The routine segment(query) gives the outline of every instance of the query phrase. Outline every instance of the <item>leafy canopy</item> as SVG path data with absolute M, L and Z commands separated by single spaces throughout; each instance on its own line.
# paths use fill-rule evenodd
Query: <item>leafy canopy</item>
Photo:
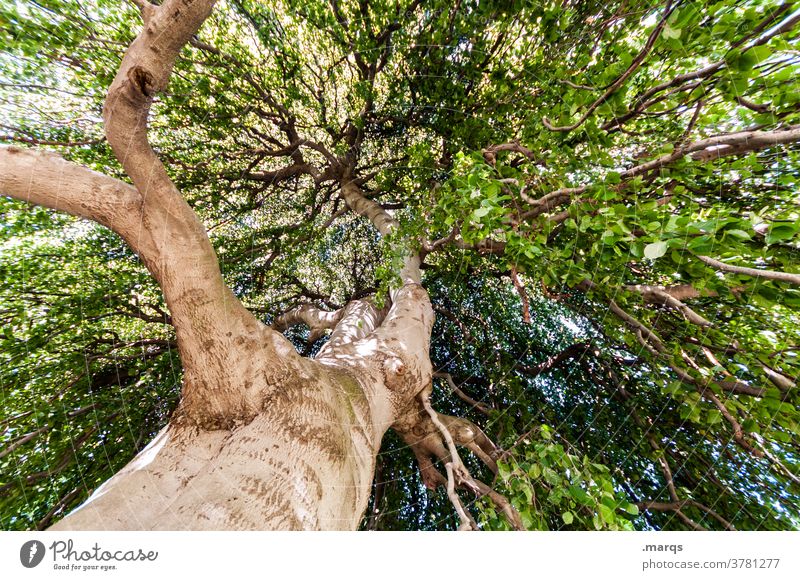
M 751 0 L 641 2 L 372 0 L 222 1 L 177 62 L 167 93 L 159 97 L 152 112 L 150 139 L 179 188 L 206 225 L 230 287 L 266 322 L 303 301 L 331 310 L 390 286 L 397 258 L 411 246 L 425 253 L 425 280 L 437 314 L 432 346 L 437 409 L 472 419 L 503 447 L 494 486 L 508 497 L 529 529 L 785 529 L 800 526 L 800 420 L 796 382 L 800 341 L 799 182 L 798 4 Z M 0 376 L 2 423 L 0 518 L 6 529 L 47 527 L 128 461 L 165 423 L 179 395 L 181 370 L 169 317 L 157 287 L 122 240 L 97 225 L 0 198 Z M 141 24 L 136 7 L 116 0 L 22 0 L 0 4 L 0 141 L 56 149 L 70 159 L 125 179 L 103 137 L 100 109 L 122 55 Z M 379 458 L 373 497 L 364 528 L 439 530 L 456 522 L 443 491 L 426 492 L 409 450 L 390 433 Z M 383 241 L 366 221 L 348 211 L 338 192 L 346 177 L 400 220 L 400 231 Z M 484 528 L 508 526 L 488 497 L 468 504 Z M 322 342 L 307 344 L 307 331 L 291 329 L 298 348 L 312 355 Z M 486 468 L 466 458 L 476 473 Z

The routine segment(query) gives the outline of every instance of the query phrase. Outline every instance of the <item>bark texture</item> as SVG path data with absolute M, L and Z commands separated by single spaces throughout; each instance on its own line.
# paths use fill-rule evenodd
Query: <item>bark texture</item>
M 397 299 L 380 325 L 370 328 L 380 317 L 376 310 L 359 325 L 344 325 L 349 316 L 343 316 L 338 342 L 312 361 L 287 352 L 281 365 L 268 353 L 252 353 L 247 359 L 263 373 L 266 366 L 279 366 L 268 379 L 279 387 L 261 400 L 257 415 L 221 428 L 206 428 L 187 421 L 178 413 L 160 435 L 133 461 L 99 489 L 83 506 L 56 525 L 52 529 L 284 529 L 356 529 L 368 502 L 376 457 L 383 436 L 412 399 L 432 381 L 428 345 L 433 316 L 426 292 L 418 285 L 406 285 L 397 292 Z M 355 303 L 350 320 L 365 313 L 362 304 Z M 272 331 L 262 324 L 262 340 L 268 340 Z M 247 383 L 238 386 L 246 392 Z

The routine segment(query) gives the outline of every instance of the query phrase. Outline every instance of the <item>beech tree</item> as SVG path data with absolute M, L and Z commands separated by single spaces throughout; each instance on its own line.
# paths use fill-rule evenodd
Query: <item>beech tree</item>
M 132 0 L 30 0 L 0 4 L 0 141 L 2 350 L 1 512 L 5 529 L 781 529 L 800 526 L 800 418 L 797 388 L 800 325 L 798 5 L 757 0 L 606 2 L 559 0 L 269 0 Z

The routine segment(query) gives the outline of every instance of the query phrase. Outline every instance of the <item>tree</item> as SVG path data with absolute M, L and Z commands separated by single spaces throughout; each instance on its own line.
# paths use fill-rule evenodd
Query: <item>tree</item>
M 66 529 L 274 529 L 456 527 L 463 529 L 780 529 L 800 526 L 799 422 L 796 380 L 799 365 L 798 160 L 797 6 L 756 1 L 684 2 L 395 2 L 166 0 L 161 4 L 46 0 L 1 8 L 6 53 L 1 56 L 4 141 L 16 144 L 0 147 L 0 193 L 5 194 L 2 261 L 3 525 Z M 79 509 L 62 517 L 112 474 Z

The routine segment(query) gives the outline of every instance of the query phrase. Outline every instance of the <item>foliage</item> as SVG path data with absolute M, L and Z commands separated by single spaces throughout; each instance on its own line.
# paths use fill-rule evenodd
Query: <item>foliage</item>
M 520 461 L 501 462 L 499 473 L 505 487 L 510 490 L 508 495 L 520 513 L 526 528 L 535 530 L 560 529 L 602 529 L 619 530 L 632 529 L 629 518 L 621 515 L 635 516 L 639 514 L 638 507 L 615 494 L 613 478 L 608 475 L 609 468 L 602 464 L 592 464 L 587 456 L 580 457 L 569 453 L 561 443 L 553 442 L 553 432 L 548 426 L 542 425 L 536 431 L 539 441 L 535 443 L 520 457 Z M 485 511 L 490 527 L 503 527 L 504 521 L 489 506 Z
M 504 449 L 497 478 L 469 456 L 464 461 L 508 496 L 529 529 L 783 529 L 800 527 L 800 415 L 797 395 L 800 286 L 790 281 L 732 271 L 729 266 L 798 274 L 800 138 L 778 141 L 774 133 L 798 130 L 798 4 L 751 0 L 640 2 L 374 0 L 365 2 L 227 0 L 220 2 L 194 42 L 183 50 L 166 93 L 154 105 L 149 136 L 173 179 L 207 227 L 229 285 L 266 322 L 304 300 L 330 310 L 388 287 L 405 247 L 424 249 L 425 281 L 438 315 L 430 353 L 435 367 L 490 410 L 485 414 L 454 396 L 443 379 L 435 379 L 436 406 L 440 411 L 472 418 Z M 181 371 L 168 314 L 155 284 L 122 240 L 100 227 L 2 198 L 0 202 L 0 385 L 2 389 L 0 519 L 9 530 L 47 525 L 78 503 L 145 445 L 165 422 L 180 392 Z M 37 0 L 0 5 L 0 141 L 56 149 L 72 160 L 125 179 L 104 139 L 100 114 L 106 90 L 141 21 L 135 6 L 114 0 Z M 391 434 L 381 454 L 366 529 L 435 529 L 454 526 L 455 519 L 443 491 L 425 492 L 409 451 Z M 352 162 L 352 176 L 367 196 L 390 210 L 402 225 L 391 240 L 382 240 L 365 220 L 346 211 L 331 159 Z M 502 529 L 508 526 L 489 498 L 469 503 L 483 528 Z M 289 335 L 305 353 L 318 350 L 301 330 Z M 682 289 L 678 304 L 643 288 Z M 765 145 L 744 131 L 774 132 Z M 547 363 L 576 344 L 575 356 Z

